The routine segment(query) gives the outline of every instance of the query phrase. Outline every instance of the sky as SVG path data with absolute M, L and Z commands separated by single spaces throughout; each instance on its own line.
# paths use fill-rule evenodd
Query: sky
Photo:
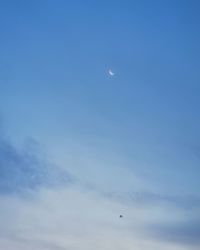
M 82 1 L 48 0 L 25 1 L 1 0 L 0 5 L 0 176 L 0 248 L 6 250 L 88 250 L 92 249 L 101 250 L 195 250 L 200 248 L 200 142 L 200 118 L 199 114 L 200 100 L 200 35 L 199 31 L 200 19 L 199 13 L 200 3 L 196 0 L 123 0 Z M 109 68 L 114 72 L 113 76 L 109 75 Z

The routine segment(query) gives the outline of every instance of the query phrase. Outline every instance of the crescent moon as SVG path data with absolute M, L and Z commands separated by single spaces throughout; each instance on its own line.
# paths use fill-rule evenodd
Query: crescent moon
M 114 72 L 112 72 L 112 70 L 107 71 L 109 72 L 109 75 L 114 76 Z

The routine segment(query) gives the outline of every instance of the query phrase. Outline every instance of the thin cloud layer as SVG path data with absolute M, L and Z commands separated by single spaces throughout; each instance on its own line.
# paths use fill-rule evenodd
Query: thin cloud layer
M 41 189 L 33 200 L 26 200 L 22 198 L 2 197 L 0 201 L 3 205 L 0 211 L 5 213 L 1 219 L 0 232 L 1 232 L 0 243 L 1 248 L 8 250 L 15 248 L 15 250 L 22 249 L 40 249 L 50 249 L 54 250 L 61 249 L 88 249 L 111 249 L 120 250 L 125 249 L 129 250 L 141 248 L 145 250 L 174 249 L 188 249 L 173 242 L 166 242 L 156 238 L 150 237 L 145 231 L 146 226 L 152 219 L 149 215 L 153 217 L 153 209 L 150 207 L 139 207 L 135 204 L 129 205 L 124 204 L 112 199 L 108 199 L 93 192 L 74 186 L 55 190 Z M 162 212 L 165 210 L 161 207 L 155 210 Z M 119 218 L 119 214 L 124 214 L 123 220 Z
M 161 249 L 172 250 L 179 250 L 197 249 L 200 245 L 199 237 L 200 227 L 199 220 L 200 203 L 198 197 L 179 196 L 155 194 L 146 192 L 131 193 L 116 195 L 116 193 L 104 192 L 95 188 L 91 189 L 80 180 L 77 182 L 72 182 L 68 174 L 55 165 L 49 163 L 41 158 L 39 153 L 37 154 L 28 147 L 24 150 L 18 150 L 1 136 L 0 151 L 0 244 L 0 248 L 6 250 L 36 250 L 43 250 L 47 249 L 58 250 L 70 249 L 79 250 L 101 249 L 118 250 L 124 249 L 131 250 L 141 248 L 145 250 L 157 250 Z M 29 192 L 24 196 L 18 195 L 25 191 L 32 191 L 36 191 L 29 196 Z M 118 217 L 123 213 L 123 218 Z
M 22 191 L 26 189 L 34 189 L 43 186 L 53 185 L 67 183 L 71 180 L 67 173 L 60 170 L 55 166 L 44 161 L 36 154 L 28 148 L 22 151 L 19 150 L 10 143 L 1 137 L 0 138 L 0 192 L 5 193 Z
M 151 232 L 155 237 L 161 241 L 168 242 L 172 242 L 176 243 L 190 247 L 194 246 L 199 248 L 200 246 L 200 219 L 199 216 L 196 220 L 189 218 L 186 220 L 178 223 L 160 224 L 155 226 L 151 228 Z

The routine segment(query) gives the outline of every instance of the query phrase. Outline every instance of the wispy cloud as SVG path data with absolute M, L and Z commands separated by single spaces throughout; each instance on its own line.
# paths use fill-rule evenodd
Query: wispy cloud
M 165 242 L 172 242 L 180 244 L 184 246 L 185 245 L 189 247 L 195 246 L 199 248 L 200 246 L 200 216 L 198 216 L 198 218 L 191 218 L 192 216 L 188 216 L 188 219 L 186 216 L 185 220 L 178 223 L 174 222 L 162 224 L 155 225 L 151 227 L 151 233 L 155 238 Z M 194 217 L 196 216 L 195 213 Z
M 18 192 L 27 189 L 33 189 L 37 188 L 41 186 L 45 186 L 65 183 L 66 185 L 70 180 L 69 175 L 52 164 L 49 163 L 42 159 L 39 154 L 35 153 L 34 151 L 27 148 L 20 150 L 15 147 L 1 136 L 0 137 L 0 193 Z
M 178 230 L 173 232 L 174 237 L 183 237 L 182 240 L 175 240 L 169 237 L 172 231 L 168 230 L 165 231 L 162 227 L 173 224 L 183 229 L 181 224 L 185 217 L 183 211 L 161 204 L 154 206 L 150 205 L 142 206 L 135 203 L 129 204 L 122 203 L 113 199 L 106 198 L 93 191 L 92 191 L 72 185 L 67 188 L 63 188 L 51 189 L 41 188 L 33 198 L 28 200 L 22 197 L 0 196 L 1 208 L 1 212 L 0 217 L 1 221 L 0 230 L 0 247 L 6 250 L 17 249 L 40 249 L 53 249 L 51 250 L 74 249 L 125 249 L 129 250 L 141 248 L 145 250 L 151 250 L 166 249 L 171 250 L 178 249 L 182 250 L 195 248 L 199 243 L 196 239 L 196 245 L 189 241 L 184 245 L 184 240 L 185 232 L 181 235 Z M 161 232 L 156 234 L 156 230 L 155 223 L 161 228 Z M 119 218 L 119 214 L 124 214 L 123 220 Z M 193 233 L 198 234 L 198 230 Z
M 140 248 L 146 250 L 158 250 L 162 249 L 171 250 L 180 250 L 195 249 L 200 246 L 199 235 L 200 230 L 199 217 L 200 203 L 198 197 L 165 195 L 148 192 L 138 192 L 126 193 L 117 195 L 116 192 L 103 191 L 97 187 L 91 188 L 81 181 L 71 181 L 72 179 L 66 171 L 51 163 L 47 160 L 42 158 L 40 152 L 37 153 L 28 146 L 23 150 L 18 149 L 1 136 L 0 147 L 0 248 L 6 250 L 35 250 L 33 249 L 41 250 L 88 249 L 131 250 Z M 26 197 L 20 194 L 25 191 L 33 191 L 29 197 L 30 192 L 26 192 Z M 118 217 L 121 213 L 125 216 L 122 219 Z

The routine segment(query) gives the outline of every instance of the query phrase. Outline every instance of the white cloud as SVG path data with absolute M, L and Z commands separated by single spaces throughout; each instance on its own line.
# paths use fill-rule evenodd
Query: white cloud
M 9 250 L 46 250 L 44 249 L 61 250 L 67 249 L 74 250 L 90 250 L 94 249 L 98 250 L 102 249 L 107 250 L 132 250 L 136 249 L 151 250 L 184 250 L 185 248 L 160 242 L 159 240 L 149 238 L 144 231 L 145 225 L 155 219 L 154 215 L 151 219 L 152 207 L 148 212 L 148 207 L 144 207 L 134 204 L 123 204 L 113 199 L 109 199 L 102 196 L 95 192 L 82 189 L 82 188 L 71 186 L 70 188 L 48 189 L 41 189 L 39 193 L 31 194 L 25 198 L 13 196 L 1 196 L 0 201 L 1 207 L 0 212 L 0 249 Z M 124 214 L 123 220 L 119 218 L 119 214 Z

